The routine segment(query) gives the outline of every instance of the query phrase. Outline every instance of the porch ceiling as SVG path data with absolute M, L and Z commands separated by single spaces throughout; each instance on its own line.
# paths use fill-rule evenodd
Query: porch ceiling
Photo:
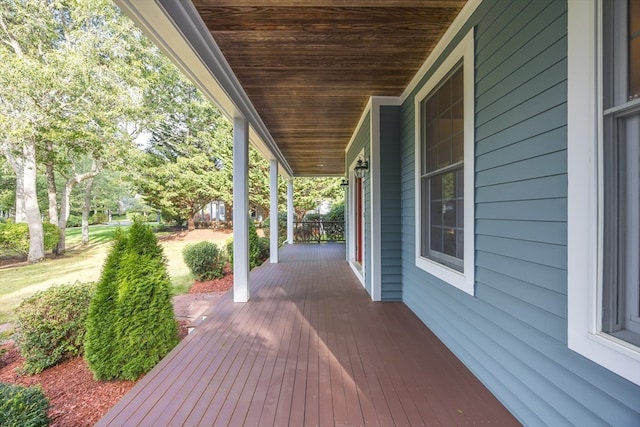
M 311 2 L 304 0 L 193 0 L 195 7 L 292 170 L 296 176 L 344 175 L 344 152 L 370 96 L 400 96 L 427 57 L 466 2 L 466 0 L 319 0 Z

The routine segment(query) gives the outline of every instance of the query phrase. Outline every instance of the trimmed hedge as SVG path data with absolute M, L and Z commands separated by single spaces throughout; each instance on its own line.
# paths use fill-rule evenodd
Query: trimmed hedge
M 90 302 L 95 292 L 95 283 L 77 283 L 54 286 L 44 291 L 39 292 L 24 300 L 16 310 L 17 320 L 17 330 L 16 343 L 24 359 L 23 372 L 29 374 L 36 374 L 48 367 L 82 354 L 85 331 L 85 323 Z
M 49 402 L 40 387 L 27 387 L 0 383 L 0 426 L 7 427 L 36 427 L 47 426 L 49 422 L 47 414 L 49 406 Z
M 119 233 L 105 264 L 95 297 L 90 305 L 85 344 L 85 357 L 96 378 L 101 380 L 118 379 L 134 380 L 151 369 L 178 343 L 177 328 L 171 300 L 171 284 L 166 268 L 166 260 L 154 234 L 149 227 L 136 220 L 126 234 Z
M 186 245 L 182 252 L 185 263 L 198 281 L 210 280 L 224 277 L 224 268 L 226 261 L 225 253 L 213 242 L 203 241 L 198 243 Z

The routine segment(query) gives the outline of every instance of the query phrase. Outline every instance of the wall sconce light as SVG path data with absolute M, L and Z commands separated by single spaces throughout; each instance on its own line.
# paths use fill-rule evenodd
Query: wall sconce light
M 342 179 L 340 186 L 344 188 L 348 187 L 349 183 L 347 179 Z
M 355 167 L 354 168 L 354 174 L 356 178 L 360 179 L 364 178 L 365 174 L 365 173 L 369 168 L 369 164 L 368 160 L 366 160 L 358 159 L 358 160 Z

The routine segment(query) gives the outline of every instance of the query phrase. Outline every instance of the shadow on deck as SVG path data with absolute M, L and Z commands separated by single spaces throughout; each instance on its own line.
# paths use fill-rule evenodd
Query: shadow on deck
M 373 303 L 344 260 L 345 249 L 343 244 L 285 246 L 280 250 L 280 264 L 266 264 L 250 273 L 251 300 L 244 304 L 233 303 L 231 291 L 212 306 L 205 321 L 149 373 L 99 422 L 98 426 L 218 426 L 311 426 L 477 425 L 506 426 L 519 424 L 495 398 L 402 302 Z

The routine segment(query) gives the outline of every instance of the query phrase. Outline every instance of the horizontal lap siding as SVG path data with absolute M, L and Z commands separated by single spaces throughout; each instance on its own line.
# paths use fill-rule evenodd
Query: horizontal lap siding
M 475 87 L 476 135 L 475 193 L 476 271 L 475 298 L 467 295 L 415 267 L 415 208 L 414 99 L 410 96 L 403 106 L 402 124 L 401 171 L 403 278 L 403 300 L 492 391 L 525 425 L 634 425 L 639 420 L 638 387 L 567 349 L 567 157 L 566 149 L 567 25 L 566 2 L 547 0 L 502 2 L 485 0 L 445 53 L 474 25 L 476 29 Z
M 380 179 L 381 191 L 381 289 L 382 293 L 381 297 L 383 301 L 402 301 L 401 248 L 401 218 L 400 213 L 401 209 L 400 190 L 400 121 L 400 107 L 381 106 L 380 111 L 380 159 L 381 175 Z

